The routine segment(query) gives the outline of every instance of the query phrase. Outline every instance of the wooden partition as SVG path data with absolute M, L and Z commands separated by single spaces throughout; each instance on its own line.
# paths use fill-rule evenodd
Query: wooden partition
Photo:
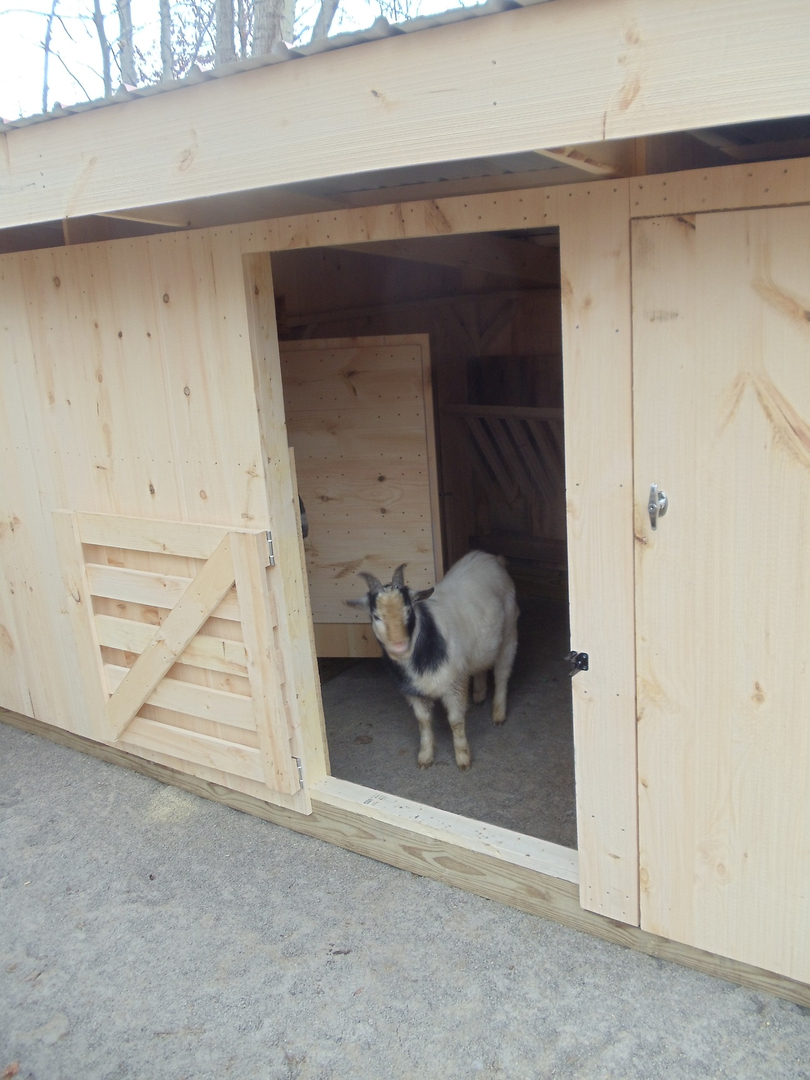
M 427 334 L 307 340 L 280 344 L 288 439 L 295 452 L 298 489 L 306 509 L 309 534 L 304 545 L 317 655 L 322 656 L 378 656 L 380 651 L 365 612 L 346 606 L 345 600 L 361 595 L 366 586 L 356 575 L 367 571 L 387 583 L 395 566 L 406 563 L 408 580 L 421 589 L 437 583 L 443 572 L 429 341 Z
M 236 235 L 210 233 L 132 240 L 0 257 L 0 389 L 0 437 L 3 441 L 0 611 L 6 663 L 0 664 L 3 703 L 20 712 L 97 740 L 125 745 L 139 755 L 302 811 L 309 807 L 294 757 L 310 780 L 325 774 L 319 712 L 308 708 L 300 664 L 291 646 L 296 603 L 290 567 L 268 567 L 266 531 L 271 530 L 278 550 L 298 542 L 295 506 L 266 468 L 258 416 L 241 249 Z M 276 468 L 290 476 L 287 448 Z M 239 600 L 230 592 L 242 580 Z

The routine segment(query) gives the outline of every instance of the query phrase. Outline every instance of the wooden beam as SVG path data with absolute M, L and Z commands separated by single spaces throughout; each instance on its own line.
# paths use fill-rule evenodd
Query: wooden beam
M 453 267 L 462 270 L 474 270 L 546 286 L 559 284 L 559 256 L 556 250 L 545 245 L 536 245 L 529 241 L 504 237 L 471 235 L 443 237 L 437 244 L 433 239 L 384 241 L 350 247 L 346 249 L 357 253 Z
M 345 206 L 369 206 L 419 200 L 431 200 L 456 196 L 474 196 L 484 193 L 519 190 L 570 184 L 593 178 L 574 166 L 562 166 L 557 168 L 532 170 L 518 173 L 490 174 L 465 178 L 433 181 L 400 185 L 393 187 L 360 188 L 356 191 L 341 192 L 340 199 Z M 329 180 L 323 180 L 323 191 L 328 191 Z
M 694 131 L 688 132 L 692 137 L 721 152 L 733 160 L 740 162 L 755 162 L 806 157 L 810 154 L 810 139 L 805 138 L 755 143 L 735 143 L 718 132 L 710 131 Z
M 304 815 L 159 764 L 16 713 L 0 708 L 0 722 L 51 740 L 57 744 L 124 767 L 218 803 L 420 875 L 436 879 L 613 943 L 809 1007 L 810 986 L 763 970 L 665 939 L 580 908 L 576 883 L 518 865 L 500 856 L 436 836 L 404 819 L 400 822 L 381 813 L 376 817 L 340 801 L 327 782 L 323 794 L 313 789 L 311 815 Z
M 810 10 L 803 0 L 712 0 L 638 4 L 625 0 L 558 0 L 272 65 L 129 102 L 123 102 L 3 132 L 0 166 L 0 227 L 131 209 L 352 173 L 523 151 L 810 113 Z
M 538 149 L 534 151 L 540 157 L 558 164 L 572 167 L 593 179 L 606 178 L 631 175 L 635 170 L 636 158 L 635 140 L 624 140 L 613 142 L 593 143 L 576 146 L 571 145 L 550 149 Z

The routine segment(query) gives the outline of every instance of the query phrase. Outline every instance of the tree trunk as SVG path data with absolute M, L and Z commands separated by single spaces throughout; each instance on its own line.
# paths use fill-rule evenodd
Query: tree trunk
M 110 56 L 110 49 L 104 25 L 104 18 L 101 9 L 100 0 L 94 0 L 93 19 L 96 28 L 102 59 L 102 71 L 105 97 L 112 97 L 112 90 Z
M 136 86 L 137 78 L 135 64 L 132 17 L 130 0 L 115 0 L 119 19 L 119 58 L 122 83 L 128 86 Z
M 52 31 L 52 27 L 55 16 L 58 0 L 53 0 L 47 23 L 46 33 L 43 45 L 44 51 L 43 83 L 42 94 L 42 113 L 48 112 L 49 75 L 50 46 Z
M 215 62 L 217 66 L 236 61 L 236 56 L 234 44 L 234 5 L 233 0 L 216 0 L 216 33 Z
M 320 10 L 317 18 L 315 22 L 310 40 L 313 41 L 327 37 L 333 20 L 339 6 L 340 0 L 321 0 Z
M 265 55 L 271 52 L 274 45 L 280 41 L 292 41 L 292 36 L 295 4 L 293 0 L 254 0 L 253 56 Z
M 159 0 L 160 26 L 160 42 L 162 77 L 163 81 L 170 81 L 174 74 L 174 60 L 172 46 L 172 32 L 170 0 Z

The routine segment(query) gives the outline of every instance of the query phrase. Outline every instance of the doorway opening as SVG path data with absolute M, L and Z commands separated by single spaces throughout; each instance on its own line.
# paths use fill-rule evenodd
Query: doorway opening
M 577 848 L 567 600 L 559 235 L 555 229 L 418 239 L 273 253 L 272 262 L 288 424 L 309 531 L 305 544 L 332 776 L 563 846 Z M 436 763 L 426 771 L 417 768 L 418 724 L 382 662 L 367 620 L 342 602 L 366 591 L 358 570 L 369 570 L 386 583 L 396 565 L 406 561 L 405 581 L 414 589 L 428 588 L 461 556 L 475 547 L 505 556 L 517 589 L 519 648 L 510 686 L 508 722 L 498 729 L 491 722 L 491 683 L 486 703 L 471 706 L 466 720 L 473 768 L 461 773 L 455 765 L 450 729 L 440 705 L 435 709 Z

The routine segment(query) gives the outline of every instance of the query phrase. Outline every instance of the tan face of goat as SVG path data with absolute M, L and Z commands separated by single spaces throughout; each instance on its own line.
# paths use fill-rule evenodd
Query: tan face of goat
M 402 660 L 408 656 L 411 648 L 407 627 L 407 609 L 401 593 L 397 590 L 383 590 L 376 595 L 374 610 L 372 614 L 372 625 L 375 635 L 391 659 Z

